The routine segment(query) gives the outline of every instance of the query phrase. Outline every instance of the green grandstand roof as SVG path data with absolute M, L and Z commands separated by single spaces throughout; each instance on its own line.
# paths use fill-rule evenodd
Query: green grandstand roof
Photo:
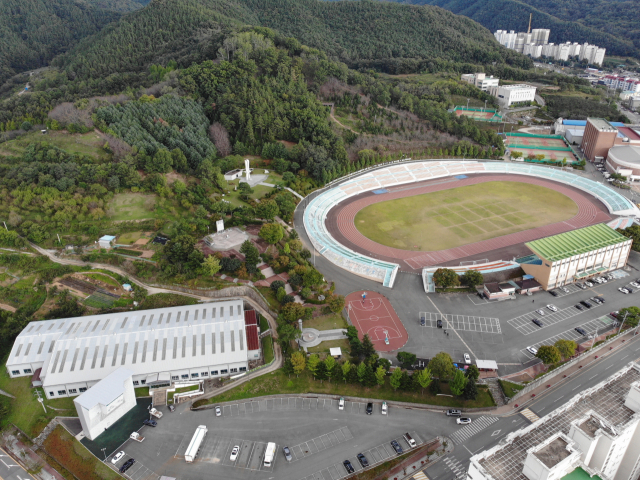
M 629 239 L 605 224 L 599 224 L 525 243 L 535 253 L 546 260 L 553 261 L 557 261 L 594 250 L 617 244 Z
M 602 480 L 600 476 L 595 475 L 592 477 L 585 471 L 579 467 L 574 470 L 562 478 L 561 480 Z

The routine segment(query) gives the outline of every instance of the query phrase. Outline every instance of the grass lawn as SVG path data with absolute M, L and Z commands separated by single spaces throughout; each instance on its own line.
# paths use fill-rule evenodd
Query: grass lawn
M 348 351 L 350 353 L 350 347 L 349 343 L 347 339 L 340 339 L 336 340 L 329 340 L 321 342 L 320 344 L 314 347 L 309 347 L 308 350 L 309 353 L 329 353 L 331 348 L 336 348 L 338 347 L 342 349 L 342 353 L 346 356 Z
M 376 203 L 359 211 L 355 218 L 355 225 L 363 235 L 380 244 L 406 250 L 424 250 L 428 251 L 447 249 L 526 230 L 569 219 L 578 212 L 577 204 L 568 197 L 548 188 L 519 182 L 487 182 L 485 183 Z
M 260 331 L 263 332 L 267 331 L 270 327 L 268 322 L 266 318 L 259 314 L 259 321 Z
M 157 216 L 154 210 L 156 199 L 156 195 L 150 195 L 138 193 L 127 193 L 115 194 L 109 208 L 109 214 L 112 220 L 116 221 L 129 220 L 137 220 L 153 218 Z
M 5 365 L 6 357 L 0 372 L 0 389 L 17 397 L 10 402 L 11 409 L 6 419 L 2 418 L 2 422 L 12 423 L 34 439 L 55 416 L 78 416 L 72 398 L 65 398 L 49 400 L 45 397 L 43 390 L 39 387 L 40 395 L 44 400 L 44 404 L 47 408 L 46 414 L 36 397 L 35 390 L 31 388 L 31 376 L 26 376 L 13 379 L 9 378 Z
M 459 106 L 467 106 L 467 99 L 469 98 L 468 107 L 485 107 L 485 102 L 475 98 L 471 98 L 459 95 L 451 95 L 451 101 L 454 105 Z M 495 108 L 487 104 L 487 108 Z
M 343 328 L 346 329 L 348 326 L 346 322 L 340 314 L 332 314 L 315 317 L 310 320 L 305 320 L 302 325 L 306 328 L 313 328 L 319 330 L 327 330 Z
M 272 373 L 255 378 L 235 388 L 209 399 L 205 399 L 195 402 L 195 406 L 210 404 L 229 401 L 234 401 L 267 395 L 284 394 L 316 393 L 340 396 L 350 396 L 384 400 L 409 402 L 442 406 L 472 408 L 495 406 L 495 404 L 488 390 L 483 388 L 478 388 L 478 398 L 472 402 L 458 397 L 434 396 L 427 391 L 423 394 L 419 392 L 410 392 L 394 391 L 389 383 L 389 377 L 386 378 L 385 385 L 381 387 L 365 388 L 360 385 L 346 384 L 342 382 L 315 381 L 307 370 L 298 377 L 294 375 L 288 376 L 280 369 Z M 448 384 L 441 383 L 442 394 L 451 394 Z
M 102 148 L 106 141 L 94 132 L 90 132 L 85 134 L 71 134 L 58 131 L 50 131 L 45 136 L 38 131 L 20 137 L 0 145 L 0 155 L 21 155 L 29 144 L 39 142 L 45 142 L 58 147 L 70 153 L 74 153 L 82 155 L 88 155 L 103 160 L 107 159 L 108 155 Z
M 274 292 L 272 291 L 270 287 L 254 287 L 264 296 L 268 303 L 271 309 L 275 310 L 277 312 L 279 311 L 281 306 L 276 297 Z
M 86 273 L 88 274 L 83 274 L 87 277 L 91 278 L 95 280 L 98 280 L 107 284 L 118 288 L 121 286 L 116 280 L 111 277 L 110 276 L 98 273 Z
M 261 340 L 262 344 L 262 347 L 264 355 L 264 361 L 266 365 L 274 359 L 273 340 L 271 336 L 266 336 Z
M 172 404 L 174 395 L 177 394 L 186 392 L 195 391 L 199 390 L 199 385 L 191 385 L 193 386 L 186 387 L 176 388 L 174 392 L 168 392 L 168 397 L 167 401 Z
M 511 398 L 519 391 L 523 389 L 525 387 L 521 385 L 520 385 L 510 382 L 502 380 L 499 380 L 500 385 L 506 397 Z
M 139 397 L 146 397 L 150 396 L 149 391 L 149 387 L 141 387 L 137 388 L 134 388 L 136 398 Z
M 132 244 L 142 237 L 143 233 L 144 232 L 138 231 L 136 232 L 127 232 L 119 235 L 117 239 L 117 243 L 122 244 Z

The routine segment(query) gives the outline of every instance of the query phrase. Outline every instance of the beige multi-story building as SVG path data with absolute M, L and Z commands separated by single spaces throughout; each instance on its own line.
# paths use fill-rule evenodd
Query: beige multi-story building
M 531 275 L 547 290 L 592 277 L 610 271 L 621 268 L 626 265 L 631 248 L 632 240 L 624 236 L 605 224 L 598 224 L 529 242 L 525 244 L 533 253 L 521 266 L 527 275 Z
M 465 74 L 461 75 L 461 80 L 476 86 L 477 87 L 486 92 L 494 88 L 498 87 L 499 83 L 499 78 L 495 78 L 492 76 L 487 77 L 485 73 L 476 73 L 474 74 Z
M 562 406 L 541 418 L 527 410 L 527 416 L 533 423 L 506 436 L 498 445 L 472 456 L 467 474 L 467 480 L 555 480 L 582 479 L 605 480 L 636 480 L 640 474 L 640 365 L 632 362 L 601 383 L 578 394 Z
M 535 97 L 536 87 L 524 84 L 517 84 L 511 85 L 500 86 L 496 89 L 494 94 L 498 99 L 499 104 L 507 107 L 514 103 L 527 102 L 534 101 Z

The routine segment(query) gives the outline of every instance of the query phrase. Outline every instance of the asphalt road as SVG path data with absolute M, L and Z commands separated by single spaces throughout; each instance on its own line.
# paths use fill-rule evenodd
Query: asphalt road
M 32 476 L 29 474 L 8 455 L 7 452 L 0 448 L 0 479 L 5 480 L 34 480 Z

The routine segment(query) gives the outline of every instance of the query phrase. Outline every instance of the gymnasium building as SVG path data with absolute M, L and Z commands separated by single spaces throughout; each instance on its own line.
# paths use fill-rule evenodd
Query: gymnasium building
M 526 243 L 527 247 L 532 251 L 532 255 L 518 260 L 525 273 L 534 277 L 542 286 L 546 290 L 572 283 L 578 281 L 582 281 L 625 266 L 627 262 L 631 248 L 632 240 L 624 236 L 605 224 L 598 224 Z

